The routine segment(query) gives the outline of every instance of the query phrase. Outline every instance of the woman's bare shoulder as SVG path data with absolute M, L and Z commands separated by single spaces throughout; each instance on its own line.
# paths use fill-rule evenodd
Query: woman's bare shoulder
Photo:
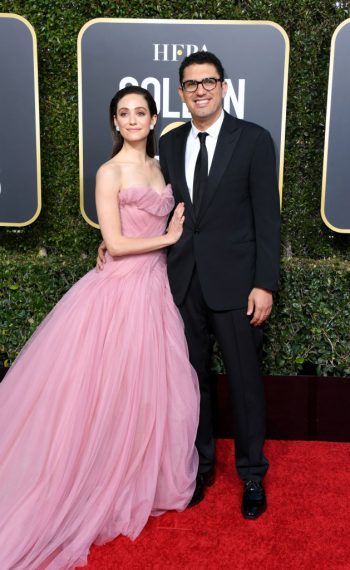
M 117 161 L 110 159 L 110 160 L 102 164 L 99 168 L 96 174 L 96 181 L 97 187 L 101 187 L 101 184 L 104 189 L 108 189 L 119 190 L 121 181 L 121 168 Z
M 120 175 L 121 167 L 120 169 L 120 164 L 116 161 L 112 159 L 110 159 L 101 165 L 97 171 L 97 175 L 100 176 L 109 176 L 113 175 L 116 176 Z

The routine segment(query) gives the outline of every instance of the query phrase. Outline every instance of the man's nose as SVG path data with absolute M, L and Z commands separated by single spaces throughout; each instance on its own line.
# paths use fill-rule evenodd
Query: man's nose
M 204 88 L 202 83 L 199 83 L 197 87 L 197 94 L 202 95 L 206 93 L 206 92 L 205 88 Z

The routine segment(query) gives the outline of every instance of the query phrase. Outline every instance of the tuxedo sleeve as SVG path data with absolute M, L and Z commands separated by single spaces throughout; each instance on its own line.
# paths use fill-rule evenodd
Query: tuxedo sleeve
M 278 186 L 276 172 L 276 162 L 273 142 L 269 132 L 263 129 L 257 137 L 253 152 L 250 171 L 250 192 L 255 226 L 256 246 L 256 261 L 254 287 L 264 288 L 275 292 L 278 288 L 280 255 L 280 210 Z

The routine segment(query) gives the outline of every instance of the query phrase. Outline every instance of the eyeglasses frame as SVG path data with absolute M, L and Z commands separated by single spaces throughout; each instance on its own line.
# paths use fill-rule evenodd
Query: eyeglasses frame
M 203 88 L 204 89 L 209 92 L 214 90 L 216 87 L 218 82 L 222 82 L 225 81 L 220 78 L 212 77 L 205 77 L 207 78 L 203 78 L 201 81 L 195 80 L 187 80 L 182 82 L 181 85 L 182 90 L 186 92 L 187 93 L 195 93 L 197 90 L 199 85 L 201 84 Z M 212 89 L 208 89 L 204 84 L 203 82 L 209 79 L 211 80 L 215 80 L 215 85 Z M 189 90 L 191 91 L 186 90 L 185 85 L 188 81 L 190 81 L 194 83 L 196 83 L 196 87 L 193 91 Z

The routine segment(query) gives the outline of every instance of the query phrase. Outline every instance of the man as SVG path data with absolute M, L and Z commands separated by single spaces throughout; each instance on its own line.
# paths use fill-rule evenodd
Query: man
M 279 241 L 280 217 L 273 142 L 268 132 L 259 126 L 233 117 L 223 111 L 222 102 L 227 90 L 222 64 L 217 57 L 209 52 L 197 52 L 184 59 L 179 70 L 180 79 L 179 94 L 192 116 L 191 121 L 167 133 L 160 139 L 160 163 L 166 182 L 171 183 L 176 203 L 185 201 L 185 220 L 183 236 L 168 252 L 168 272 L 171 289 L 184 321 L 191 361 L 198 374 L 201 398 L 200 419 L 196 443 L 200 460 L 195 492 L 190 507 L 203 500 L 206 485 L 213 484 L 215 463 L 210 391 L 211 330 L 215 334 L 222 352 L 230 389 L 235 427 L 235 457 L 238 474 L 244 483 L 242 505 L 243 516 L 248 519 L 258 518 L 266 508 L 266 497 L 262 482 L 269 465 L 262 451 L 265 431 L 264 393 L 259 367 L 263 323 L 272 311 L 272 294 L 277 288 L 279 268 Z

